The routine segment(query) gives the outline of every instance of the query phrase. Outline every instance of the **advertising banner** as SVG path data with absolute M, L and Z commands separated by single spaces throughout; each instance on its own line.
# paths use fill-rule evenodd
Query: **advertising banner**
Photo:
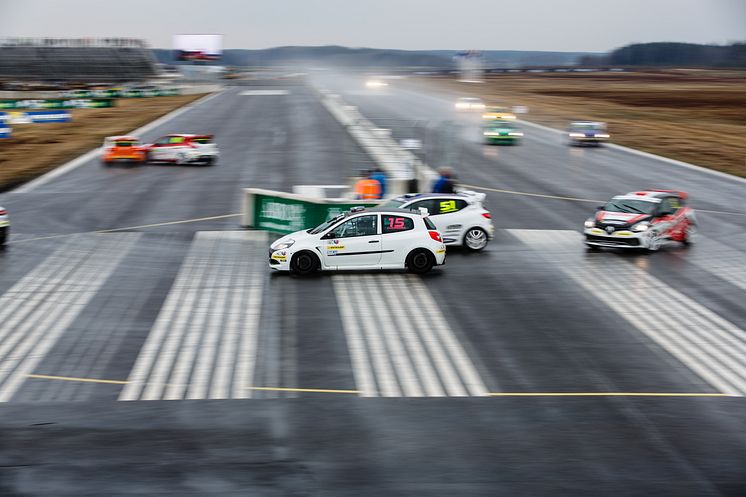
M 377 206 L 378 202 L 347 200 L 317 199 L 305 198 L 298 195 L 280 192 L 260 191 L 256 189 L 246 189 L 253 194 L 253 200 L 250 209 L 253 215 L 246 225 L 258 229 L 286 234 L 314 227 L 356 206 L 372 207 Z
M 175 54 L 175 59 L 181 61 L 211 61 L 220 59 L 222 55 L 223 36 L 219 34 L 178 34 L 173 37 L 173 42 Z
M 0 139 L 7 138 L 11 138 L 12 130 L 13 129 L 6 125 L 2 122 L 0 122 Z
M 115 106 L 115 100 L 111 99 L 72 98 L 63 99 L 62 97 L 57 99 L 22 99 L 0 100 L 0 109 L 8 110 L 19 109 L 58 109 L 81 108 L 106 108 Z
M 44 123 L 52 123 L 69 122 L 71 119 L 71 115 L 68 111 L 62 110 L 57 110 L 53 111 L 22 111 L 0 112 L 0 126 L 4 126 L 8 124 L 21 124 Z

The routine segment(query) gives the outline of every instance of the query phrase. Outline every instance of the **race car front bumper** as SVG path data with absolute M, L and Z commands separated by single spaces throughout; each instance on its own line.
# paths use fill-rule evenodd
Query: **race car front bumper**
M 286 249 L 280 250 L 276 250 L 269 248 L 269 268 L 274 270 L 281 271 L 289 271 L 290 267 L 291 253 Z
M 648 248 L 650 244 L 650 232 L 635 232 L 628 230 L 621 230 L 610 233 L 600 228 L 590 228 L 584 230 L 585 240 L 586 245 L 602 247 L 625 248 Z

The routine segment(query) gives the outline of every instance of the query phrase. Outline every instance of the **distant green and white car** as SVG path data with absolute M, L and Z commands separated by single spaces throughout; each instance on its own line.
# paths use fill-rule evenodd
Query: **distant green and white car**
M 0 246 L 4 246 L 6 242 L 8 235 L 10 227 L 10 223 L 8 215 L 7 210 L 0 206 Z
M 482 135 L 486 144 L 502 144 L 513 145 L 518 144 L 523 137 L 523 133 L 513 121 L 501 120 L 484 120 L 482 126 Z

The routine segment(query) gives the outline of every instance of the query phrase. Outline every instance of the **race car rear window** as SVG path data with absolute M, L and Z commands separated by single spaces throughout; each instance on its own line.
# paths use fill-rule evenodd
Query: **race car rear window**
M 200 137 L 196 138 L 193 138 L 192 141 L 196 143 L 203 144 L 207 144 L 212 143 L 212 142 L 211 138 L 207 137 Z
M 385 234 L 400 232 L 414 229 L 414 221 L 408 217 L 389 215 L 382 215 L 382 233 Z
M 130 147 L 136 145 L 136 142 L 132 141 L 116 141 L 115 144 L 116 146 L 121 147 Z
M 434 224 L 428 217 L 424 217 L 423 220 L 425 223 L 426 227 L 430 230 L 437 230 L 436 226 Z

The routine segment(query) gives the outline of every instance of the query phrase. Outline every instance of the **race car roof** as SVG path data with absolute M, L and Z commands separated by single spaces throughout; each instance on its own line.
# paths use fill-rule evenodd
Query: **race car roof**
M 113 141 L 122 141 L 126 140 L 137 141 L 139 140 L 139 138 L 134 136 L 128 136 L 125 135 L 121 136 L 110 136 L 106 138 Z
M 645 200 L 657 203 L 667 197 L 675 196 L 685 200 L 689 195 L 685 192 L 673 190 L 655 189 L 649 189 L 647 190 L 643 190 L 631 192 L 621 195 L 615 196 L 614 199 L 630 199 Z

